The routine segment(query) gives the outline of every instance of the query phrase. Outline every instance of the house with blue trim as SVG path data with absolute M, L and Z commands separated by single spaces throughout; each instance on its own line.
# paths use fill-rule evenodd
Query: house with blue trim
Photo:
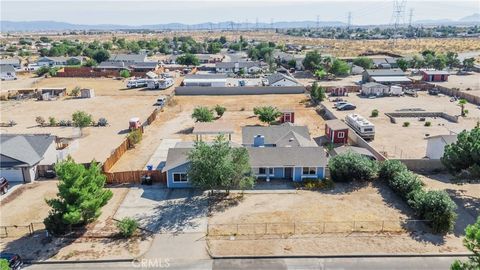
M 242 145 L 240 145 L 230 142 L 232 147 L 246 147 L 249 155 L 249 160 L 252 171 L 255 177 L 266 181 L 275 181 L 276 179 L 289 180 L 296 182 L 300 182 L 306 179 L 323 179 L 325 176 L 325 170 L 328 160 L 325 150 L 317 145 L 311 138 L 307 126 L 297 126 L 290 123 L 285 123 L 281 125 L 263 127 L 265 126 L 248 126 L 242 128 Z M 162 170 L 167 175 L 167 187 L 172 188 L 187 188 L 191 187 L 187 174 L 189 165 L 188 154 L 194 147 L 194 143 L 190 142 L 179 142 L 174 147 L 169 149 L 165 165 Z

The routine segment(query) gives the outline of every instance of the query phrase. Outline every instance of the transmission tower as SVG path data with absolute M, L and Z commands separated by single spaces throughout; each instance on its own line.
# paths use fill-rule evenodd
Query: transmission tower
M 348 18 L 347 16 L 348 20 L 347 25 L 347 29 L 350 29 L 351 26 L 352 14 L 351 12 L 348 12 Z
M 257 32 L 259 29 L 259 24 L 258 17 L 257 17 L 255 23 L 255 27 Z
M 317 15 L 316 20 L 316 26 L 317 32 L 319 30 L 320 26 L 320 19 L 319 21 L 320 17 L 321 16 Z
M 273 27 L 274 23 L 274 19 L 272 17 L 270 20 L 270 29 L 273 30 L 274 29 L 274 25 Z
M 412 25 L 413 19 L 412 21 L 413 17 L 413 14 L 414 10 L 412 7 L 409 11 L 409 27 L 413 26 Z
M 392 11 L 393 32 L 393 44 L 391 45 L 395 46 L 397 37 L 399 32 L 399 27 L 403 24 L 405 23 L 405 12 L 406 0 L 394 0 L 393 13 Z

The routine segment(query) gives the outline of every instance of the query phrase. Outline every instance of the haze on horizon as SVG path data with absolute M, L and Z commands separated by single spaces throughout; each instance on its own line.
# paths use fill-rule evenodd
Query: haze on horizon
M 88 0 L 66 1 L 44 1 L 40 0 L 32 1 L 9 1 L 1 0 L 1 20 L 14 21 L 54 21 L 89 25 L 96 24 L 141 25 L 175 23 L 194 24 L 198 23 L 232 21 L 240 23 L 253 23 L 257 20 L 266 23 L 284 21 L 315 21 L 319 15 L 319 21 L 337 21 L 346 22 L 348 12 L 352 12 L 352 25 L 390 24 L 393 7 L 393 0 L 369 1 L 277 1 L 270 0 L 258 1 L 245 0 L 241 1 L 202 1 L 198 0 L 186 1 L 100 1 Z M 463 17 L 478 13 L 480 9 L 480 1 L 418 1 L 407 1 L 404 17 L 406 22 L 408 21 L 409 10 L 413 8 L 413 21 L 447 19 L 455 21 Z

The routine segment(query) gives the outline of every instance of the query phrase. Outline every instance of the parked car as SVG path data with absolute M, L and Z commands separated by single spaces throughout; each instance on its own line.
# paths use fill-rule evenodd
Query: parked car
M 356 108 L 356 106 L 352 104 L 349 103 L 342 105 L 336 108 L 341 111 L 350 110 L 355 110 Z
M 10 253 L 2 253 L 4 252 L 0 253 L 0 259 L 4 259 L 8 261 L 10 269 L 13 270 L 18 270 L 22 268 L 23 264 L 23 262 L 21 258 L 18 254 Z
M 159 97 L 156 102 L 155 105 L 157 106 L 161 106 L 161 107 L 165 105 L 166 98 L 164 97 Z
M 346 104 L 350 104 L 346 101 L 338 101 L 340 102 L 336 102 L 334 106 L 336 108 L 338 108 Z
M 9 183 L 7 179 L 3 177 L 0 177 L 0 191 L 2 195 L 6 193 L 7 193 L 9 187 Z
M 53 170 L 46 170 L 45 175 L 46 178 L 52 179 L 56 177 L 56 172 Z

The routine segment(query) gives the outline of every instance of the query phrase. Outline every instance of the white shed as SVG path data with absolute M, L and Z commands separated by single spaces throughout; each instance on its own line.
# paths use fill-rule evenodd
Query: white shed
M 362 85 L 361 92 L 362 95 L 371 96 L 369 95 L 381 96 L 389 93 L 389 87 L 385 85 L 373 82 L 369 82 Z
M 457 141 L 457 135 L 438 135 L 436 136 L 428 137 L 427 139 L 427 143 L 426 156 L 431 159 L 440 159 L 444 154 L 444 152 L 445 146 L 453 143 Z
M 390 90 L 389 94 L 391 95 L 398 96 L 402 95 L 403 91 L 403 88 L 400 86 L 396 85 L 392 85 L 390 88 Z

